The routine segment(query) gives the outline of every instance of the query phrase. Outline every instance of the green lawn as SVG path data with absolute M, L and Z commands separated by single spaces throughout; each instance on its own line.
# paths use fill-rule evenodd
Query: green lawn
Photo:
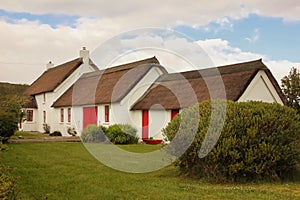
M 178 171 L 176 167 L 171 166 L 155 172 L 143 174 L 132 174 L 116 171 L 105 166 L 91 156 L 81 143 L 60 143 L 52 142 L 50 143 L 16 143 L 7 145 L 7 150 L 0 152 L 0 163 L 13 168 L 14 175 L 18 177 L 17 197 L 23 199 L 132 199 L 232 199 L 230 200 L 239 199 L 300 199 L 300 181 L 280 183 L 240 184 L 211 184 L 201 180 L 178 177 Z M 123 149 L 134 152 L 146 152 L 154 150 L 160 146 L 138 145 L 127 146 L 122 146 Z
M 12 137 L 10 138 L 13 139 L 17 139 L 21 138 L 28 139 L 40 138 L 49 137 L 49 135 L 47 134 L 45 134 L 37 132 L 32 132 L 20 131 L 16 131 Z

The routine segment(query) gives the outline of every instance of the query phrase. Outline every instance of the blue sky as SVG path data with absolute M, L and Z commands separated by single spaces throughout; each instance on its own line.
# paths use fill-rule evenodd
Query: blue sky
M 256 53 L 268 55 L 271 59 L 286 59 L 295 62 L 299 62 L 300 58 L 299 54 L 300 50 L 300 21 L 292 22 L 284 22 L 282 18 L 261 17 L 253 14 L 246 18 L 234 21 L 229 24 L 222 25 L 213 22 L 203 27 L 194 28 L 189 26 L 180 26 L 173 28 L 176 30 L 183 33 L 196 40 L 219 38 L 229 41 L 232 46 L 238 47 L 244 51 L 256 52 Z
M 39 14 L 39 15 L 26 12 L 12 12 L 1 9 L 0 10 L 0 17 L 1 17 L 7 20 L 7 22 L 11 23 L 15 23 L 16 20 L 20 20 L 25 19 L 29 21 L 38 21 L 43 24 L 47 24 L 51 26 L 52 28 L 56 28 L 59 26 L 69 26 L 75 29 L 75 25 L 76 21 L 79 17 L 80 16 L 72 16 L 61 14 Z
M 216 58 L 215 64 L 219 65 L 228 64 L 262 58 L 278 80 L 289 72 L 290 67 L 300 67 L 300 3 L 296 0 L 289 0 L 283 1 L 275 0 L 276 8 L 270 6 L 270 2 L 266 0 L 257 1 L 251 0 L 238 1 L 234 0 L 229 0 L 225 2 L 203 1 L 194 1 L 190 4 L 177 0 L 171 2 L 154 0 L 150 2 L 143 2 L 136 0 L 124 3 L 115 0 L 107 1 L 99 1 L 93 0 L 86 2 L 77 0 L 67 1 L 54 1 L 46 0 L 42 1 L 26 0 L 20 2 L 16 0 L 6 1 L 0 4 L 0 42 L 4 48 L 0 49 L 0 64 L 1 70 L 0 81 L 27 83 L 33 82 L 45 69 L 46 63 L 50 60 L 56 65 L 77 57 L 80 49 L 85 46 L 91 51 L 105 41 L 118 34 L 138 28 L 149 27 L 156 27 L 169 28 L 182 33 L 201 44 L 210 55 Z M 154 9 L 148 8 L 156 4 L 160 5 Z M 19 73 L 21 69 L 26 71 L 23 73 Z M 175 63 L 165 63 L 170 65 Z

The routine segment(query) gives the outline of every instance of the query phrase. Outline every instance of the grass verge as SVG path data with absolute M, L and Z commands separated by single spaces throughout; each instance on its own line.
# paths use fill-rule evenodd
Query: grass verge
M 170 166 L 155 172 L 140 174 L 133 174 L 120 172 L 107 167 L 91 156 L 81 143 L 76 143 L 52 142 L 50 143 L 15 143 L 7 145 L 7 150 L 0 152 L 0 162 L 3 164 L 12 168 L 14 176 L 18 178 L 17 189 L 17 198 L 24 199 L 129 199 L 229 199 L 233 200 L 238 199 L 300 199 L 300 184 L 299 180 L 294 182 L 276 183 L 240 184 L 213 184 L 200 180 L 178 177 L 178 170 L 175 166 Z M 133 152 L 147 152 L 155 150 L 160 146 L 142 145 L 125 145 L 120 148 Z
M 37 132 L 32 132 L 20 131 L 16 131 L 12 137 L 10 138 L 13 139 L 35 139 L 49 137 L 49 135 L 47 134 L 45 134 Z

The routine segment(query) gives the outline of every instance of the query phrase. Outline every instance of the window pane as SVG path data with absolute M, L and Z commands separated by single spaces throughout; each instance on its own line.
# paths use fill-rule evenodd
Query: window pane
M 105 105 L 105 122 L 109 122 L 109 105 Z
M 63 122 L 64 122 L 64 109 L 61 109 L 60 117 L 60 121 Z

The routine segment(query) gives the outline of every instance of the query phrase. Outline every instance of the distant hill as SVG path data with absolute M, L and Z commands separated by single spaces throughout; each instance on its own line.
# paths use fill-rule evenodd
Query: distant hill
M 22 96 L 24 91 L 29 87 L 29 85 L 23 84 L 15 84 L 0 82 L 0 94 L 3 98 L 3 96 L 12 95 L 18 95 Z

